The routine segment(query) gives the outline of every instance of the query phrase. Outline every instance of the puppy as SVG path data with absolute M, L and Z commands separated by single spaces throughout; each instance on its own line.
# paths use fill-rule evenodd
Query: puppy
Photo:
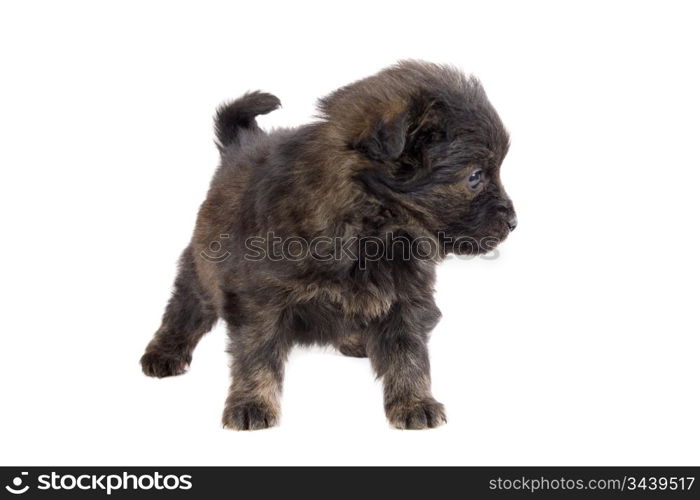
M 448 254 L 477 254 L 490 251 L 516 227 L 515 210 L 501 183 L 498 172 L 509 147 L 509 137 L 479 82 L 451 67 L 408 60 L 340 89 L 319 101 L 320 120 L 300 127 L 263 132 L 254 117 L 274 111 L 281 102 L 271 94 L 252 92 L 218 109 L 214 126 L 222 160 L 199 212 L 191 243 L 182 254 L 172 296 L 159 327 L 140 361 L 145 375 L 163 377 L 185 373 L 199 339 L 221 318 L 227 323 L 232 362 L 232 382 L 223 414 L 224 427 L 242 430 L 263 429 L 278 424 L 285 359 L 294 344 L 330 344 L 347 356 L 368 357 L 378 377 L 383 380 L 385 412 L 390 423 L 397 428 L 417 429 L 432 428 L 446 421 L 444 408 L 432 397 L 427 339 L 441 315 L 432 297 L 436 264 Z

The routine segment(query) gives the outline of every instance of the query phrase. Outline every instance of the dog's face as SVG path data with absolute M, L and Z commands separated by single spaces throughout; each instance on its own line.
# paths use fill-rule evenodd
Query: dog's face
M 513 205 L 500 180 L 500 168 L 508 149 L 508 136 L 496 114 L 484 96 L 478 108 L 462 109 L 455 107 L 433 106 L 430 113 L 434 115 L 428 127 L 431 131 L 427 137 L 411 138 L 418 143 L 411 150 L 407 150 L 407 161 L 413 160 L 414 169 L 425 175 L 424 185 L 414 193 L 406 193 L 431 216 L 431 230 L 437 232 L 448 253 L 471 254 L 488 252 L 507 237 L 517 224 L 517 220 Z
M 367 189 L 405 210 L 428 231 L 438 237 L 446 253 L 475 254 L 491 251 L 515 228 L 517 221 L 513 205 L 500 181 L 500 168 L 508 150 L 509 142 L 508 135 L 477 79 L 469 79 L 451 69 L 447 75 L 440 74 L 446 68 L 418 66 L 425 80 L 419 92 L 407 91 L 403 104 L 391 103 L 381 116 L 370 121 L 352 146 L 366 155 L 372 162 L 371 167 L 364 169 L 358 177 Z M 394 82 L 404 75 L 398 69 L 393 76 Z M 407 77 L 410 86 L 417 84 Z

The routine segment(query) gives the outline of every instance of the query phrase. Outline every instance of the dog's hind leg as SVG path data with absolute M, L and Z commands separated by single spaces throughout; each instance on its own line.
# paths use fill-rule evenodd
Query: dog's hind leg
M 240 430 L 256 430 L 275 426 L 278 422 L 280 411 L 279 400 L 282 388 L 285 361 L 291 345 L 274 314 L 270 314 L 270 318 L 262 318 L 237 326 L 229 324 L 230 352 L 233 356 L 232 373 L 232 382 L 223 415 L 223 424 L 225 428 Z
M 202 336 L 212 328 L 217 319 L 217 315 L 213 306 L 202 289 L 196 273 L 192 251 L 189 246 L 182 254 L 172 296 L 166 308 L 161 325 L 148 345 L 141 359 L 142 370 L 146 375 L 156 377 L 165 377 L 184 373 L 191 361 L 192 353 Z

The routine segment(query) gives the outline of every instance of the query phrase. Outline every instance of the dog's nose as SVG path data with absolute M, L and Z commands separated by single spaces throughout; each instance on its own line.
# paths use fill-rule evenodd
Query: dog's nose
M 518 219 L 517 220 L 517 215 L 514 214 L 509 220 L 508 223 L 508 228 L 509 226 L 510 231 L 512 231 L 517 227 Z

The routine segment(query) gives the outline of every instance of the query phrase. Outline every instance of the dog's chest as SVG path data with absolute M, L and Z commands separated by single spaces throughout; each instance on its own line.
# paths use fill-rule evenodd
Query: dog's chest
M 307 288 L 304 299 L 326 307 L 339 319 L 343 318 L 361 321 L 369 321 L 379 318 L 387 313 L 395 299 L 395 295 L 389 287 L 382 288 L 372 284 L 366 284 L 362 286 L 349 282 L 327 282 L 313 284 Z
M 368 263 L 367 267 L 350 274 L 346 280 L 320 281 L 313 286 L 315 298 L 330 304 L 344 317 L 355 319 L 361 322 L 375 320 L 386 315 L 397 301 L 411 301 L 416 295 L 422 295 L 427 291 L 431 294 L 434 281 L 434 266 L 432 262 L 424 261 L 378 261 Z

